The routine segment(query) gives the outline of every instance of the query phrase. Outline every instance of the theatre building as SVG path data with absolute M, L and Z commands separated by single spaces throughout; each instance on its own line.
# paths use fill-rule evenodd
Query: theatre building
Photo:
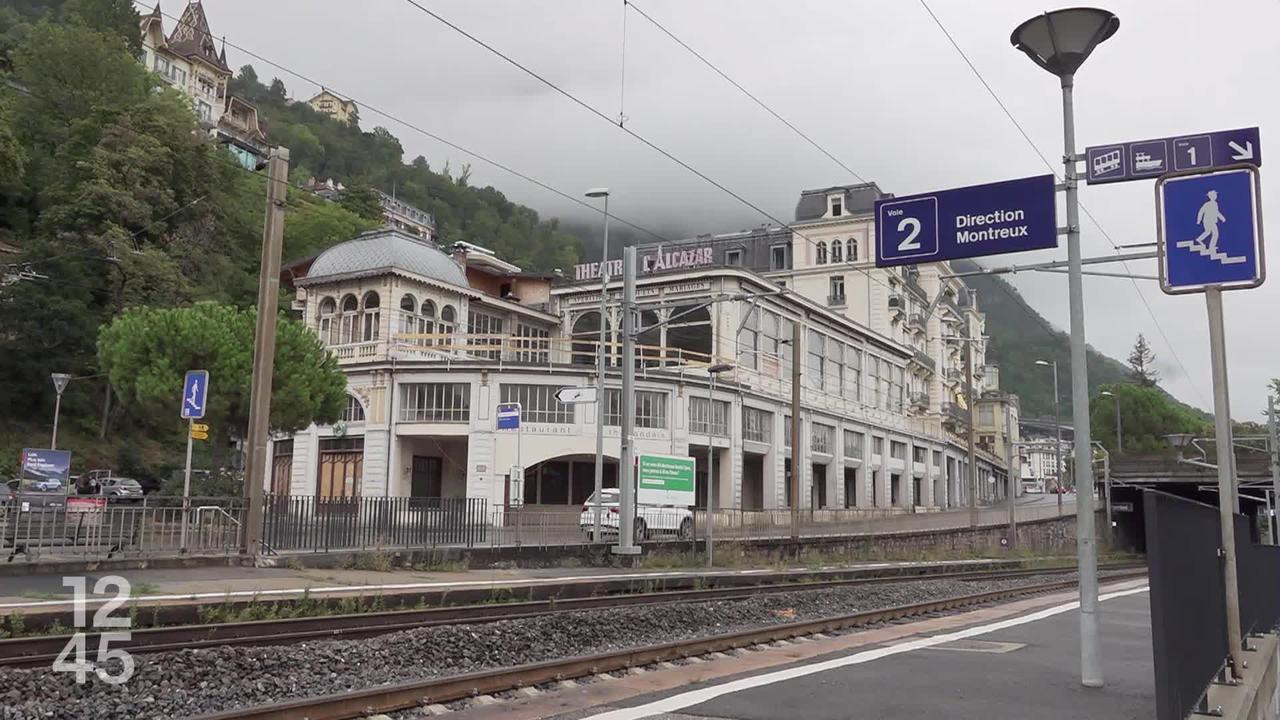
M 579 508 L 593 490 L 597 427 L 604 427 L 605 486 L 617 486 L 620 437 L 620 273 L 612 268 L 603 318 L 598 263 L 585 263 L 560 277 L 525 272 L 477 245 L 462 243 L 446 248 L 391 228 L 360 235 L 286 269 L 283 277 L 296 291 L 294 308 L 336 356 L 348 382 L 347 410 L 340 422 L 276 438 L 272 443 L 271 492 L 327 498 L 386 496 L 483 498 L 494 511 L 565 510 Z M 639 249 L 636 452 L 696 457 L 698 505 L 714 492 L 718 507 L 739 510 L 786 509 L 790 501 L 793 325 L 801 326 L 801 458 L 797 479 L 803 508 L 871 508 L 919 511 L 967 503 L 965 445 L 941 403 L 915 397 L 948 383 L 920 369 L 931 341 L 887 324 L 881 329 L 845 309 L 795 291 L 797 245 L 786 228 L 765 228 Z M 606 395 L 598 403 L 562 404 L 555 395 L 563 387 L 594 387 L 601 325 L 606 331 Z M 496 409 L 512 401 L 522 406 L 521 430 L 497 430 Z M 979 477 L 1004 473 L 1000 458 L 984 451 L 979 454 Z M 723 365 L 712 397 L 708 368 Z M 715 453 L 715 477 L 707 478 L 707 454 Z M 524 467 L 523 484 L 511 479 L 512 466 Z M 948 307 L 960 317 L 963 302 L 954 299 Z

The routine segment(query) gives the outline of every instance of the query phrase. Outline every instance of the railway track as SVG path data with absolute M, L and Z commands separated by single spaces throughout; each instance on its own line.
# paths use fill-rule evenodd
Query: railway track
M 809 620 L 587 656 L 574 657 L 506 668 L 384 685 L 330 695 L 242 708 L 199 716 L 198 720 L 230 720 L 241 717 L 256 720 L 342 720 L 398 711 L 433 703 L 443 703 L 557 681 L 593 675 L 825 632 L 830 632 L 1073 588 L 1077 582 L 1070 580 L 1002 589 L 814 620 Z M 1107 578 L 1113 580 L 1143 577 L 1146 569 L 1120 570 Z
M 499 603 L 253 621 L 135 629 L 129 641 L 112 645 L 136 654 L 233 645 L 284 645 L 317 640 L 363 638 L 404 630 L 440 625 L 485 623 L 589 609 L 736 599 L 761 594 L 878 584 L 934 580 L 998 579 L 1074 572 L 1074 568 L 952 572 L 914 576 L 890 575 L 818 581 L 796 581 L 735 587 L 615 594 L 587 597 Z M 49 666 L 66 645 L 70 635 L 44 635 L 0 640 L 0 667 L 30 667 Z M 1134 565 L 1102 566 L 1102 570 L 1126 570 Z M 98 644 L 96 634 L 86 634 L 89 648 Z

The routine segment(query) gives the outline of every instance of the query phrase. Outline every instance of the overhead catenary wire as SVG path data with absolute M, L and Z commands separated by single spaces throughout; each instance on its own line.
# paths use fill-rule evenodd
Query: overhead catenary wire
M 1059 182 L 1063 180 L 1058 168 L 1043 154 L 1021 124 L 1014 116 L 930 6 L 926 0 L 919 0 L 921 5 L 961 58 L 1026 142 Z M 1131 284 L 1169 351 L 1187 379 L 1189 385 L 1203 404 L 1207 404 L 1206 398 L 1192 378 L 1150 305 L 1136 279 L 1129 277 Z M 1080 208 L 1115 252 L 1119 253 L 1120 247 L 1092 213 L 1084 204 L 1080 203 Z M 1131 273 L 1127 261 L 1120 261 L 1126 273 Z
M 647 13 L 632 0 L 623 0 L 624 8 L 629 7 L 659 30 L 674 42 L 691 54 L 723 79 L 788 128 L 795 134 L 862 183 L 868 183 L 862 176 L 807 134 L 738 82 L 662 24 Z

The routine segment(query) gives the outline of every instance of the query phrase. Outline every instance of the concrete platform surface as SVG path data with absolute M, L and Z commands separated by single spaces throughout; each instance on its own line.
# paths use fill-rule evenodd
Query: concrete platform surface
M 950 720 L 994 720 L 1032 718 L 1039 720 L 1148 720 L 1156 715 L 1148 595 L 1140 584 L 1103 596 L 1101 616 L 1104 688 L 1090 689 L 1079 685 L 1078 610 L 1061 595 L 1053 606 L 1036 608 L 1031 600 L 1019 602 L 1028 609 L 1002 616 L 1008 606 L 994 606 L 982 622 L 942 631 L 911 632 L 929 624 L 941 630 L 960 616 L 884 628 L 901 636 L 764 669 L 732 675 L 710 682 L 696 677 L 707 665 L 699 665 L 697 674 L 685 668 L 686 682 L 658 692 L 628 696 L 618 688 L 605 702 L 576 710 L 561 705 L 562 712 L 537 715 L 568 720 L 777 720 L 784 717 L 811 720 L 942 718 Z M 462 712 L 458 720 L 472 720 L 472 712 Z

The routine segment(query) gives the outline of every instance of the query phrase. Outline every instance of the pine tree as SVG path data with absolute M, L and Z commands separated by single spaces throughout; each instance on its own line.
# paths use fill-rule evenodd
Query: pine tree
M 1160 378 L 1158 371 L 1154 368 L 1155 356 L 1144 336 L 1140 333 L 1128 357 L 1128 361 L 1132 378 L 1135 383 L 1144 387 L 1154 387 L 1158 382 Z

